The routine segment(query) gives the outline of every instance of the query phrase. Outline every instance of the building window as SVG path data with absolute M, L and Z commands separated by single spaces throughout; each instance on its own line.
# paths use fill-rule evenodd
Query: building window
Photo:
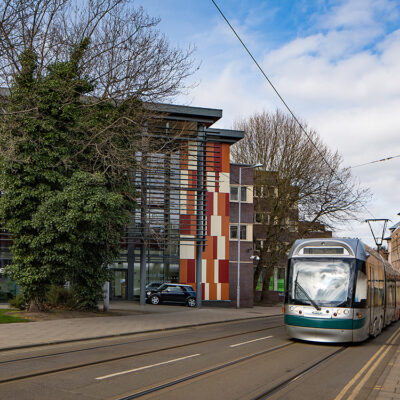
M 238 226 L 237 224 L 235 225 L 230 225 L 230 240 L 237 240 L 238 238 Z M 247 240 L 247 225 L 240 225 L 240 240 Z
M 237 225 L 231 225 L 230 228 L 230 239 L 238 239 L 238 229 Z
M 270 224 L 270 213 L 262 212 L 255 212 L 254 217 L 254 222 L 257 223 L 262 223 L 267 225 Z
M 230 191 L 230 200 L 233 201 L 238 201 L 238 187 L 234 186 L 231 186 Z
M 242 186 L 241 189 L 241 200 L 242 202 L 246 202 L 247 200 L 247 188 L 246 186 Z
M 247 229 L 246 225 L 241 225 L 240 228 L 240 239 L 243 240 L 247 240 Z
M 231 186 L 230 189 L 230 201 L 237 202 L 239 199 L 239 187 L 237 186 Z M 240 197 L 241 202 L 247 202 L 247 186 L 241 186 L 241 199 Z

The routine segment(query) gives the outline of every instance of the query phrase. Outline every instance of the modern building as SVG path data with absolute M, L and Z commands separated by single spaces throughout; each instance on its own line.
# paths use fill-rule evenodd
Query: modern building
M 139 206 L 134 212 L 131 225 L 127 229 L 120 258 L 111 266 L 114 278 L 111 287 L 111 299 L 132 299 L 140 295 L 141 266 L 146 276 L 146 283 L 155 282 L 177 282 L 190 284 L 196 289 L 196 271 L 201 272 L 202 292 L 202 299 L 206 301 L 228 302 L 230 297 L 229 246 L 229 219 L 230 145 L 241 139 L 245 133 L 238 131 L 212 128 L 212 125 L 222 117 L 222 110 L 161 104 L 154 107 L 154 111 L 160 115 L 157 123 L 147 128 L 141 151 L 136 156 L 141 167 L 136 173 L 134 183 L 140 196 L 138 200 Z

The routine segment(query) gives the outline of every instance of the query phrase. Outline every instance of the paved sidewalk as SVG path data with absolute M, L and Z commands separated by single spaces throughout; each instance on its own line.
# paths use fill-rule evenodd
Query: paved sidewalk
M 385 372 L 387 375 L 383 383 L 381 388 L 379 388 L 379 392 L 375 399 L 376 400 L 381 400 L 400 399 L 400 344 L 397 345 L 398 348 L 394 357 L 393 363 L 389 363 Z
M 111 302 L 110 310 L 115 311 L 120 310 L 129 312 L 129 315 L 119 316 L 95 317 L 63 319 L 37 322 L 0 324 L 0 351 L 6 349 L 41 345 L 46 344 L 123 335 L 134 333 L 162 330 L 236 320 L 255 318 L 266 316 L 282 315 L 282 307 L 260 307 L 237 309 L 232 308 L 204 307 L 200 309 L 180 306 L 159 305 L 155 306 L 151 305 L 141 306 L 136 302 Z

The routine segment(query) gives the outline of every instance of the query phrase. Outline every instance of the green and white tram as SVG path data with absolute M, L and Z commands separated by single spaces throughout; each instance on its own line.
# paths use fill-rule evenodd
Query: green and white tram
M 302 239 L 295 242 L 289 254 L 284 311 L 285 323 L 288 335 L 297 339 L 322 342 L 356 342 L 365 340 L 369 336 L 378 336 L 385 326 L 399 319 L 400 313 L 400 274 L 375 251 L 364 244 L 358 239 L 334 239 Z

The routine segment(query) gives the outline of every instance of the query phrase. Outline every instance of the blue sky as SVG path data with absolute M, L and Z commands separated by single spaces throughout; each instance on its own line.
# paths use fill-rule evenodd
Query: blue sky
M 267 74 L 296 114 L 318 132 L 327 145 L 343 155 L 343 166 L 350 166 L 400 154 L 400 2 L 396 0 L 266 0 L 215 0 L 261 64 Z M 177 103 L 223 109 L 224 116 L 217 126 L 231 128 L 235 120 L 263 110 L 271 111 L 283 107 L 225 23 L 210 0 L 136 0 L 150 15 L 162 18 L 158 28 L 169 38 L 172 45 L 181 47 L 196 46 L 195 58 L 201 67 L 191 80 L 198 85 L 176 100 Z M 368 207 L 377 218 L 390 218 L 396 223 L 400 209 L 400 192 L 397 188 L 399 184 L 400 157 L 392 161 L 354 169 L 354 174 L 362 185 L 370 188 L 374 197 Z M 341 234 L 369 238 L 368 227 L 360 223 L 352 223 Z

